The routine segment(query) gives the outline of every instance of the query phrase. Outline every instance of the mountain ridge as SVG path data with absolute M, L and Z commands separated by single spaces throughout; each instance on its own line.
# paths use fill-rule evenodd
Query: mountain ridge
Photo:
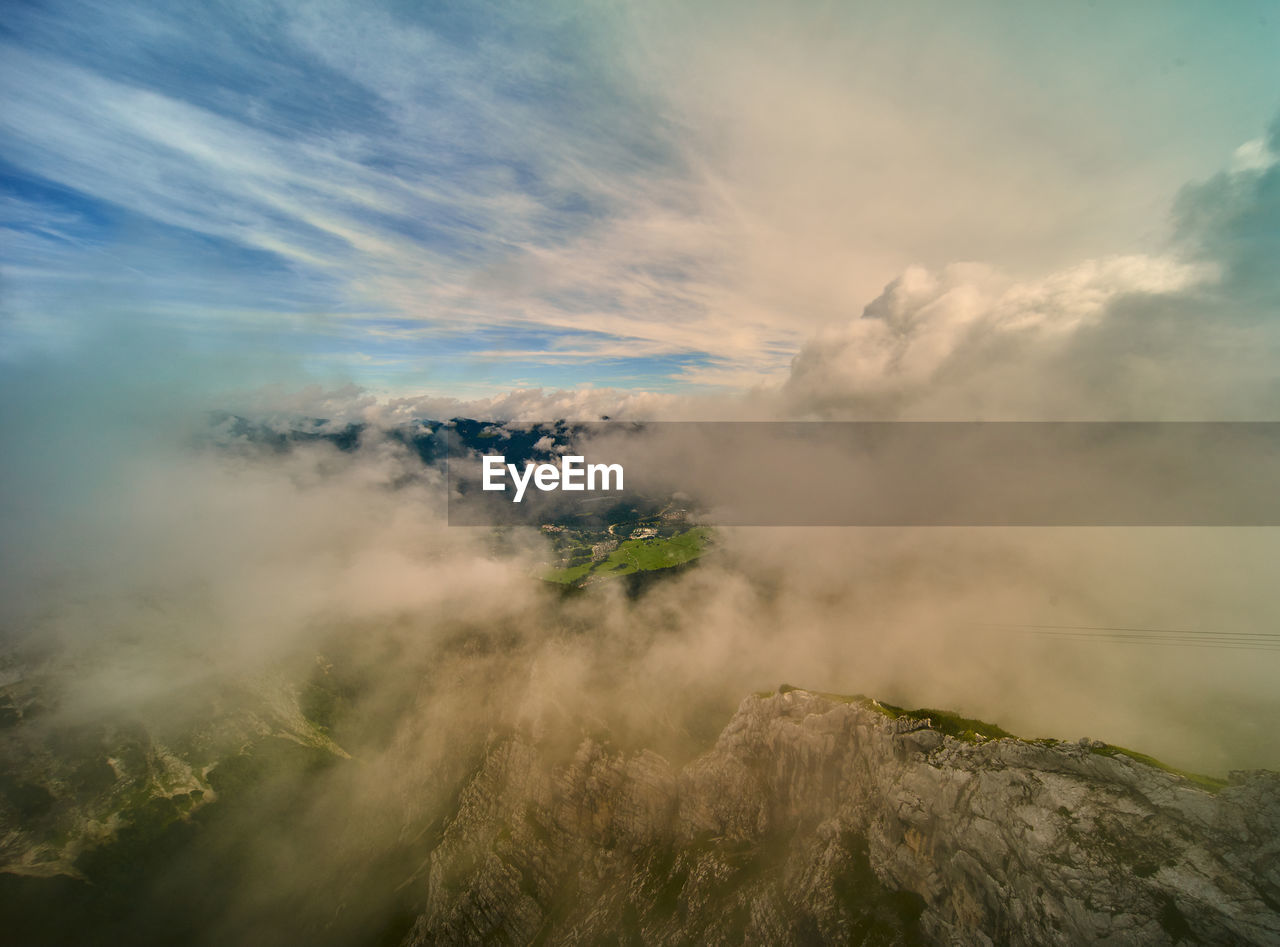
M 972 741 L 944 733 L 924 718 L 884 714 L 859 702 L 791 689 L 745 698 L 712 749 L 678 770 L 649 750 L 626 754 L 588 736 L 569 762 L 551 762 L 526 735 L 498 740 L 465 790 L 426 871 L 426 906 L 406 944 L 487 942 L 764 943 L 1279 943 L 1280 933 L 1280 774 L 1240 773 L 1218 793 L 1137 759 L 1098 753 L 1090 740 L 1072 744 L 1001 737 Z

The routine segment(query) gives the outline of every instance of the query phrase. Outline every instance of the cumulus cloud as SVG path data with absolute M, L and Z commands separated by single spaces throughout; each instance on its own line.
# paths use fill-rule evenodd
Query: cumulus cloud
M 954 264 L 935 272 L 922 267 L 909 267 L 853 320 L 815 335 L 796 355 L 782 393 L 791 412 L 827 417 L 967 419 L 1268 419 L 1278 407 L 1271 364 L 1280 340 L 1265 319 L 1277 289 L 1272 241 L 1263 222 L 1277 217 L 1275 163 L 1256 155 L 1205 182 L 1185 188 L 1175 206 L 1178 227 L 1174 250 L 1163 256 L 1131 255 L 1090 260 L 1035 280 L 1015 280 L 988 265 Z
M 1117 299 L 1174 295 L 1213 280 L 1214 267 L 1139 256 L 1090 261 L 1036 281 L 1013 281 L 985 264 L 954 264 L 935 274 L 922 267 L 910 267 L 866 307 L 860 319 L 821 333 L 802 348 L 793 361 L 785 393 L 799 412 L 892 414 L 926 397 L 935 410 L 954 388 L 981 387 L 994 371 L 1013 363 L 1019 373 L 1043 373 L 1045 363 L 1058 359 L 1072 336 L 1100 325 Z M 1017 391 L 1010 391 L 1005 410 L 1021 413 Z M 987 393 L 994 402 L 1000 392 Z
M 1265 139 L 1251 141 L 1237 151 L 1232 166 L 1207 180 L 1184 187 L 1174 207 L 1181 244 L 1198 258 L 1219 261 L 1226 271 L 1222 296 L 1224 302 L 1248 306 L 1254 318 L 1264 318 L 1280 297 L 1280 282 L 1274 263 L 1280 251 L 1280 241 L 1275 224 L 1280 217 L 1280 116 L 1276 116 Z

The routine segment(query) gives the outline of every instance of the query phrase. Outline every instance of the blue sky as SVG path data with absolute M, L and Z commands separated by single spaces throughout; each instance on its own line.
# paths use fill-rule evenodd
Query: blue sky
M 122 325 L 181 337 L 185 347 L 254 359 L 269 354 L 304 377 L 382 389 L 474 395 L 524 387 L 614 386 L 662 391 L 776 384 L 807 340 L 853 318 L 906 268 L 978 260 L 1025 279 L 1112 254 L 1164 252 L 1170 239 L 1173 201 L 1183 184 L 1212 175 L 1263 133 L 1280 99 L 1280 18 L 1269 5 L 1141 4 L 1032 11 L 1010 4 L 923 4 L 892 12 L 862 4 L 275 3 L 9 3 L 0 33 L 0 342 L 9 361 L 78 344 Z

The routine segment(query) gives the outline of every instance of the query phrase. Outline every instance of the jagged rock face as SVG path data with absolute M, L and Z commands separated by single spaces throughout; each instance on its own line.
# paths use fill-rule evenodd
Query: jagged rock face
M 105 715 L 93 721 L 61 719 L 56 699 L 57 672 L 40 671 L 0 689 L 0 873 L 26 876 L 83 878 L 82 858 L 112 843 L 124 829 L 156 828 L 186 818 L 218 799 L 212 771 L 223 777 L 246 751 L 256 747 L 260 755 L 277 744 L 309 750 L 326 757 L 344 758 L 348 755 L 301 711 L 296 688 L 272 675 L 211 694 L 217 704 L 187 725 L 175 725 L 158 734 L 136 718 Z
M 515 736 L 495 745 L 467 789 L 429 865 L 427 906 L 408 939 L 408 944 L 606 942 L 660 944 L 737 943 L 1280 944 L 1280 775 L 1242 775 L 1216 795 L 1139 761 L 1094 753 L 1089 746 L 1001 739 L 975 743 L 945 735 L 918 719 L 888 717 L 870 705 L 790 691 L 744 701 L 712 750 L 678 772 L 649 751 L 630 757 L 588 738 L 571 761 L 550 761 L 527 739 Z

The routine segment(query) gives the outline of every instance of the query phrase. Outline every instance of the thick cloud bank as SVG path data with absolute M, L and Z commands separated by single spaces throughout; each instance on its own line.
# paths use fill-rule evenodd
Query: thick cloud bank
M 905 271 L 852 322 L 826 331 L 807 343 L 795 358 L 783 392 L 788 410 L 801 415 L 941 419 L 1015 419 L 1180 420 L 1273 419 L 1280 409 L 1275 377 L 1277 334 L 1273 319 L 1280 283 L 1275 266 L 1280 168 L 1276 161 L 1277 124 L 1268 140 L 1249 143 L 1231 169 L 1183 191 L 1176 203 L 1177 235 L 1168 257 L 1122 256 L 1089 261 L 1037 280 L 1010 280 L 988 266 L 958 263 L 935 274 L 919 267 Z

